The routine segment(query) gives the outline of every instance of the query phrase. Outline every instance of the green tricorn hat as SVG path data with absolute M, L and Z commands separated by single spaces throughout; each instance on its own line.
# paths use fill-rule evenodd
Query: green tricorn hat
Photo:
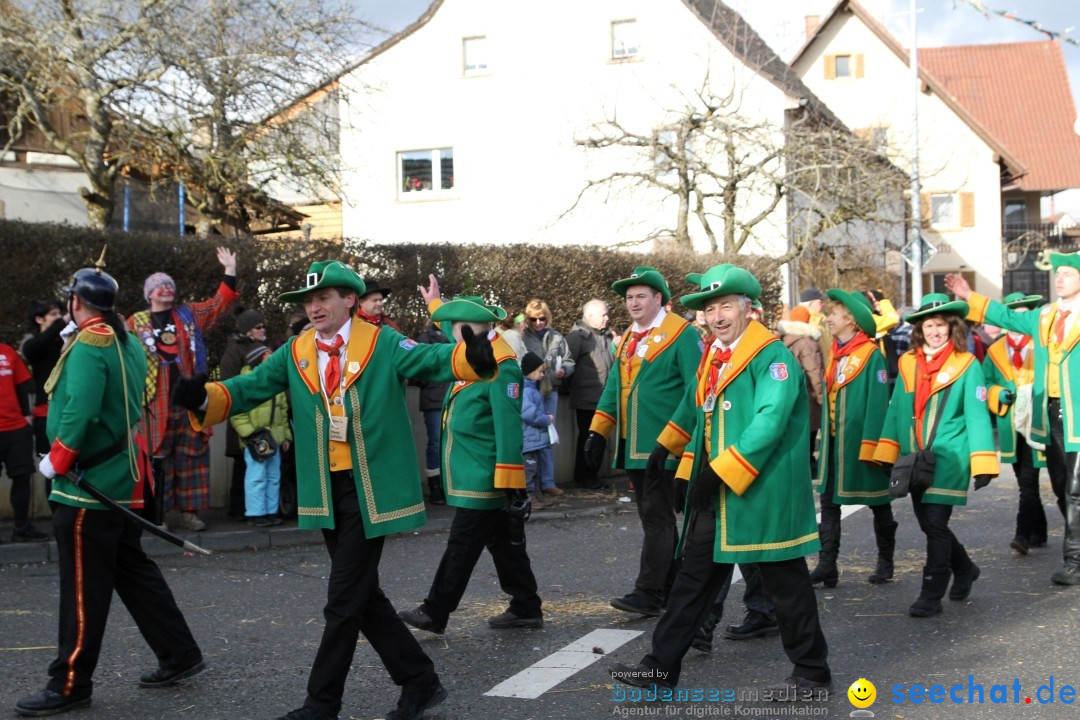
M 1080 271 L 1080 253 L 1056 253 L 1050 252 L 1049 257 L 1052 269 L 1056 271 L 1060 267 L 1071 267 Z
M 682 296 L 681 301 L 684 306 L 694 310 L 702 310 L 706 302 L 711 299 L 728 295 L 744 295 L 755 301 L 760 297 L 762 290 L 759 281 L 747 270 L 726 263 L 711 267 L 704 273 L 691 273 L 686 276 L 686 281 L 699 286 L 702 291 Z
M 611 286 L 614 292 L 625 297 L 628 288 L 637 285 L 643 285 L 651 287 L 660 292 L 662 296 L 662 303 L 666 304 L 670 299 L 671 295 L 670 290 L 663 275 L 655 268 L 647 266 L 640 266 L 635 268 L 629 277 L 615 281 Z
M 305 288 L 281 294 L 278 299 L 283 302 L 302 302 L 307 294 L 320 289 L 336 287 L 355 291 L 358 297 L 365 293 L 366 286 L 359 274 L 340 261 L 325 261 L 312 263 L 306 276 Z
M 912 323 L 933 315 L 944 314 L 953 314 L 965 320 L 969 312 L 969 304 L 959 300 L 950 301 L 947 295 L 940 293 L 932 293 L 924 296 L 917 311 L 908 315 L 904 319 L 907 323 Z
M 1025 295 L 1021 292 L 1014 292 L 1004 297 L 1003 302 L 1005 306 L 1011 309 L 1020 308 L 1027 308 L 1032 309 L 1038 307 L 1043 304 L 1044 298 L 1040 295 Z
M 876 337 L 876 324 L 873 317 L 872 307 L 869 301 L 862 293 L 854 293 L 835 288 L 826 291 L 827 297 L 842 304 L 852 315 L 860 330 L 872 338 Z
M 445 303 L 436 309 L 431 318 L 435 322 L 464 322 L 487 323 L 502 321 L 507 315 L 506 311 L 501 307 L 485 304 L 480 296 L 474 296 L 460 295 Z

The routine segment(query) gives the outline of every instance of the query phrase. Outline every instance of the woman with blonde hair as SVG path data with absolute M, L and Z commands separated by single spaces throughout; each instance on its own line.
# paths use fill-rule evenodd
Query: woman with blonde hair
M 522 335 L 526 352 L 531 352 L 545 361 L 545 375 L 538 386 L 544 398 L 545 412 L 554 419 L 557 414 L 558 387 L 569 380 L 575 369 L 575 364 L 568 344 L 564 336 L 553 328 L 553 316 L 547 302 L 534 297 L 526 303 L 525 312 L 526 328 Z M 540 455 L 541 492 L 554 496 L 562 495 L 563 491 L 554 484 L 554 451 L 548 446 Z

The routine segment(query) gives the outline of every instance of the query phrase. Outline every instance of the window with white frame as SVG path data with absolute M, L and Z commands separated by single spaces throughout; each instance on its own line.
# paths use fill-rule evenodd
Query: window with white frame
M 954 194 L 950 193 L 936 193 L 931 195 L 930 200 L 930 215 L 932 225 L 949 227 L 958 225 L 957 216 L 957 208 Z
M 453 148 L 438 148 L 401 152 L 397 153 L 401 194 L 426 193 L 440 194 L 452 190 L 454 186 Z
M 616 20 L 611 23 L 611 40 L 612 44 L 611 53 L 612 59 L 616 60 L 634 57 L 639 55 L 640 49 L 638 27 L 636 19 Z
M 486 36 L 463 37 L 463 74 L 468 75 L 488 74 L 489 70 L 489 44 Z

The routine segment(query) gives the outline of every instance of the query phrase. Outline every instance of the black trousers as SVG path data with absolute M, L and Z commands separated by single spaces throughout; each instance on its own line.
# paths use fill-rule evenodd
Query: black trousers
M 48 668 L 48 689 L 72 697 L 85 697 L 92 693 L 92 676 L 98 660 L 114 588 L 134 620 L 140 632 L 158 659 L 161 669 L 180 669 L 188 667 L 201 657 L 201 653 L 169 588 L 156 564 L 141 549 L 141 528 L 112 511 L 80 508 L 57 504 L 53 516 L 60 575 L 60 599 L 58 655 Z
M 826 478 L 826 483 L 820 496 L 821 525 L 835 525 L 838 545 L 841 523 L 841 505 L 835 502 L 834 497 L 837 479 L 836 475 L 838 467 L 838 463 L 834 461 L 829 463 L 829 471 Z M 883 503 L 878 505 L 869 506 L 877 523 L 893 521 L 892 503 Z M 830 458 L 836 458 L 840 449 L 837 444 L 836 437 L 832 436 L 829 440 L 830 446 L 828 450 Z
M 577 427 L 575 461 L 574 466 L 574 482 L 581 485 L 595 484 L 597 478 L 597 473 L 589 469 L 586 465 L 584 457 L 584 447 L 595 410 L 591 409 L 575 409 Z
M 491 554 L 502 590 L 511 596 L 510 611 L 519 617 L 532 618 L 542 617 L 541 600 L 537 592 L 537 584 L 524 543 L 517 545 L 510 543 L 510 518 L 502 509 L 484 510 L 457 508 L 447 542 L 447 546 L 424 604 L 425 611 L 437 623 L 444 624 L 452 612 L 457 608 L 480 556 L 485 546 Z
M 656 625 L 652 640 L 652 652 L 641 661 L 645 666 L 666 672 L 670 682 L 678 683 L 682 661 L 698 628 L 702 625 L 719 590 L 729 580 L 734 566 L 713 562 L 716 520 L 714 512 L 698 512 L 686 541 L 681 566 L 668 599 L 668 609 Z M 820 626 L 817 604 L 804 557 L 789 560 L 757 563 L 766 592 L 774 604 L 784 650 L 794 666 L 793 675 L 818 682 L 828 682 L 831 678 L 827 657 L 827 644 Z
M 926 563 L 929 573 L 944 573 L 951 570 L 953 574 L 965 573 L 970 569 L 972 562 L 965 549 L 952 532 L 948 525 L 954 506 L 950 505 L 923 502 L 924 493 L 920 491 L 911 492 L 913 509 L 921 530 L 926 537 L 927 556 Z
M 775 609 L 766 592 L 761 576 L 761 572 L 757 563 L 740 563 L 739 566 L 745 581 L 745 588 L 742 599 L 748 613 L 754 612 L 775 621 Z M 719 591 L 713 603 L 712 613 L 715 617 L 717 625 L 723 616 L 724 605 L 729 594 L 734 573 L 730 573 L 727 579 Z
M 1057 498 L 1058 506 L 1065 520 L 1065 529 L 1063 547 L 1064 564 L 1080 567 L 1080 452 L 1065 451 L 1063 415 L 1059 399 L 1049 399 L 1048 408 L 1051 436 L 1051 442 L 1046 451 L 1048 469 L 1053 490 Z
M 1047 520 L 1039 489 L 1039 469 L 1034 466 L 1034 452 L 1021 433 L 1016 432 L 1016 462 L 1014 466 L 1019 490 L 1019 499 L 1016 523 L 1016 535 L 1030 542 L 1045 543 L 1047 536 Z
M 323 636 L 310 672 L 305 705 L 327 715 L 337 716 L 340 710 L 345 683 L 353 658 L 359 634 L 363 633 L 397 685 L 417 690 L 427 687 L 435 677 L 434 666 L 379 587 L 378 569 L 384 538 L 366 538 L 355 483 L 351 471 L 331 472 L 331 489 L 333 501 L 335 529 L 322 531 L 331 560 Z
M 234 518 L 243 518 L 246 512 L 245 497 L 245 489 L 246 461 L 242 451 L 240 455 L 232 456 L 232 470 L 229 489 L 227 516 Z
M 637 503 L 637 509 L 644 533 L 644 538 L 639 560 L 639 571 L 635 584 L 635 593 L 661 605 L 674 583 L 677 568 L 673 555 L 678 541 L 675 513 L 676 490 L 674 472 L 665 471 L 660 477 L 650 480 L 642 470 L 627 470 L 629 477 L 634 486 Z

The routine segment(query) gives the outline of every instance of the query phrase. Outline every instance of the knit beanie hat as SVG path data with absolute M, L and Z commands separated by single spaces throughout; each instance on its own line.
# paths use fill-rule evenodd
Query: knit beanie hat
M 163 272 L 155 272 L 146 279 L 144 283 L 144 299 L 148 301 L 152 292 L 160 288 L 167 286 L 171 288 L 175 294 L 176 289 L 176 285 L 173 279 L 167 274 Z
M 253 366 L 258 365 L 266 354 L 270 353 L 269 347 L 260 344 L 248 352 L 245 356 L 245 364 Z
M 263 323 L 263 317 L 259 311 L 252 309 L 246 309 L 237 316 L 236 323 L 237 331 L 241 334 L 245 334 L 256 326 Z
M 542 358 L 531 352 L 527 352 L 523 357 L 521 363 L 522 374 L 526 377 L 534 372 L 545 363 Z

